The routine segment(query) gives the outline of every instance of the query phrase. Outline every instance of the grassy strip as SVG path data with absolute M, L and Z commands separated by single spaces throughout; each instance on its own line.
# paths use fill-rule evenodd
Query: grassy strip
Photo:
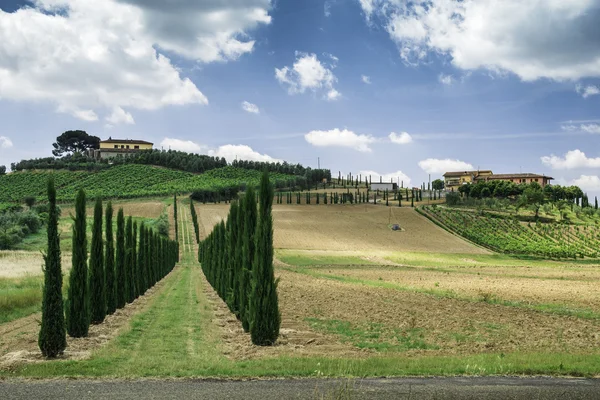
M 31 314 L 40 311 L 41 307 L 43 280 L 43 276 L 33 276 L 13 279 L 9 278 L 0 278 L 0 323 L 5 323 Z
M 353 284 L 359 284 L 374 287 L 393 289 L 406 292 L 419 293 L 430 295 L 439 298 L 449 298 L 472 302 L 484 302 L 490 304 L 521 308 L 564 316 L 572 316 L 584 319 L 595 320 L 600 320 L 600 314 L 591 309 L 571 308 L 556 304 L 547 304 L 543 303 L 531 304 L 518 301 L 513 301 L 501 299 L 495 296 L 487 296 L 480 298 L 462 295 L 453 290 L 432 289 L 411 287 L 383 281 L 375 281 L 349 277 L 345 277 L 323 273 L 304 268 L 280 268 L 287 271 L 299 273 L 317 278 L 328 279 Z
M 377 263 L 368 261 L 358 256 L 336 255 L 311 255 L 292 253 L 278 252 L 277 255 L 278 259 L 287 264 L 296 266 L 331 265 L 348 265 L 357 266 L 378 265 Z

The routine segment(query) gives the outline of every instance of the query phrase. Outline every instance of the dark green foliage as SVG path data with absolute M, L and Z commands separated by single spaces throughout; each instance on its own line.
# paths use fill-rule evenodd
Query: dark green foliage
M 90 320 L 89 298 L 88 285 L 87 247 L 86 226 L 86 200 L 84 191 L 80 190 L 77 196 L 75 211 L 76 214 L 74 219 L 72 241 L 72 266 L 69 279 L 68 299 L 66 313 L 66 319 L 67 333 L 73 337 L 87 337 Z
M 273 345 L 278 338 L 281 319 L 278 306 L 278 298 L 276 290 L 277 283 L 274 277 L 273 260 L 273 231 L 272 208 L 273 188 L 266 170 L 261 180 L 260 191 L 260 202 L 258 223 L 255 236 L 256 250 L 254 256 L 254 263 L 252 271 L 251 291 L 249 308 L 250 330 L 252 342 L 256 345 Z
M 105 280 L 104 260 L 103 237 L 103 229 L 102 225 L 103 221 L 102 201 L 99 197 L 96 201 L 94 211 L 94 220 L 92 230 L 92 238 L 90 258 L 90 276 L 89 280 L 90 298 L 90 323 L 95 324 L 102 323 L 106 315 L 106 303 Z
M 140 281 L 140 277 L 138 261 L 137 252 L 137 220 L 133 224 L 132 250 L 132 260 L 133 282 L 132 286 L 133 290 L 133 295 L 134 299 L 139 297 L 140 291 L 140 286 L 139 288 Z
M 125 229 L 125 222 L 123 210 L 121 207 L 118 212 L 117 221 L 117 234 L 116 257 L 116 302 L 117 308 L 122 308 L 125 306 L 127 299 L 127 284 L 126 261 Z
M 133 223 L 132 218 L 130 215 L 127 219 L 125 235 L 125 247 L 126 257 L 125 266 L 127 278 L 126 287 L 126 298 L 128 303 L 134 302 L 135 297 L 135 282 L 133 252 L 134 254 L 133 244 L 134 240 L 133 235 Z
M 79 130 L 72 131 L 67 131 L 58 136 L 55 143 L 53 143 L 54 150 L 52 152 L 54 156 L 60 156 L 64 153 L 79 152 L 83 152 L 88 149 L 98 149 L 100 144 L 100 138 L 98 137 L 87 134 L 87 132 Z
M 146 262 L 145 258 L 146 254 L 145 247 L 147 246 L 146 241 L 146 229 L 143 223 L 141 222 L 139 232 L 140 230 L 139 239 L 139 246 L 137 254 L 138 278 L 139 296 L 143 295 L 146 291 L 148 287 L 146 266 Z
M 38 339 L 38 344 L 43 356 L 53 358 L 63 353 L 66 346 L 66 340 L 65 323 L 63 309 L 62 286 L 61 256 L 58 229 L 58 214 L 56 206 L 56 192 L 53 178 L 50 178 L 48 184 L 48 198 L 49 204 L 47 228 L 47 251 L 44 255 L 44 284 L 42 306 L 42 313 L 41 326 Z
M 200 243 L 199 234 L 199 228 L 196 210 L 195 209 L 193 200 L 190 197 L 190 209 L 192 221 L 194 227 L 195 235 L 197 243 Z
M 106 288 L 106 296 L 107 314 L 109 315 L 114 313 L 117 307 L 116 283 L 115 264 L 115 255 L 113 231 L 113 210 L 112 203 L 108 202 L 105 214 L 105 233 L 106 237 L 105 256 L 105 266 Z
M 178 234 L 178 221 L 177 202 L 177 197 L 175 193 L 174 197 L 173 208 L 174 217 L 175 229 L 175 241 L 178 242 L 179 235 Z

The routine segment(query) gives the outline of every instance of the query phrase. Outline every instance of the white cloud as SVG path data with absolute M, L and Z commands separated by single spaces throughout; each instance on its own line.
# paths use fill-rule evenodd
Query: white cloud
M 370 77 L 365 75 L 361 75 L 361 79 L 363 83 L 367 84 L 371 84 L 371 79 Z
M 8 149 L 13 147 L 13 143 L 10 139 L 10 138 L 4 136 L 0 136 L 0 149 Z
M 454 81 L 454 79 L 452 75 L 446 75 L 442 73 L 440 73 L 440 74 L 438 77 L 438 81 L 443 84 L 446 85 L 452 85 Z
M 600 168 L 600 157 L 596 158 L 588 158 L 585 153 L 576 148 L 576 150 L 568 151 L 563 158 L 553 154 L 549 156 L 540 157 L 543 164 L 552 168 L 553 169 L 559 169 L 592 168 Z
M 374 143 L 376 139 L 370 135 L 357 134 L 352 131 L 346 129 L 342 130 L 336 128 L 328 131 L 314 130 L 305 135 L 305 140 L 314 146 L 321 147 L 328 147 L 332 146 L 337 147 L 348 147 L 363 152 L 370 152 L 372 151 L 368 144 Z
M 584 87 L 581 85 L 576 85 L 576 92 L 582 96 L 584 98 L 600 94 L 600 87 L 596 86 L 590 85 Z
M 208 1 L 180 0 L 173 2 L 130 0 L 36 0 L 33 7 L 24 7 L 12 13 L 0 12 L 0 98 L 16 101 L 40 101 L 54 104 L 58 112 L 65 112 L 85 121 L 96 121 L 101 113 L 108 120 L 118 120 L 127 123 L 133 119 L 124 109 L 154 110 L 169 105 L 208 104 L 208 100 L 190 79 L 183 77 L 167 56 L 160 52 L 165 50 L 191 60 L 206 62 L 234 60 L 243 54 L 252 51 L 254 43 L 247 35 L 247 31 L 270 22 L 268 11 L 271 6 L 270 0 L 220 0 Z
M 247 101 L 243 101 L 241 106 L 243 110 L 250 113 L 259 114 L 260 112 L 259 107 L 255 104 L 251 103 Z
M 566 125 L 561 126 L 561 129 L 568 132 L 584 132 L 594 134 L 600 134 L 600 124 L 596 123 L 581 123 L 583 124 L 576 125 L 572 124 Z
M 407 144 L 412 142 L 413 140 L 411 136 L 411 135 L 406 132 L 402 132 L 399 134 L 393 132 L 388 136 L 391 142 L 397 144 Z
M 326 0 L 324 4 L 324 16 L 327 17 L 331 16 L 331 2 Z
M 288 93 L 292 95 L 300 93 L 304 93 L 309 90 L 315 93 L 325 91 L 324 98 L 328 100 L 335 100 L 339 98 L 341 94 L 332 86 L 338 81 L 332 71 L 337 61 L 337 57 L 330 55 L 326 55 L 331 59 L 333 63 L 329 65 L 320 62 L 315 54 L 311 54 L 296 52 L 296 60 L 292 67 L 285 66 L 280 69 L 275 67 L 275 77 L 281 84 L 288 87 Z
M 454 171 L 460 171 L 473 170 L 474 168 L 471 164 L 457 159 L 456 160 L 450 159 L 438 159 L 428 158 L 430 159 L 423 160 L 418 163 L 419 167 L 426 172 L 431 174 L 436 173 L 442 173 Z
M 204 146 L 192 141 L 188 140 L 184 140 L 172 138 L 165 138 L 160 143 L 161 147 L 166 150 L 170 149 L 190 153 L 203 153 L 207 151 L 208 147 Z
M 600 178 L 597 176 L 581 175 L 580 177 L 572 181 L 571 184 L 580 187 L 584 191 L 593 191 L 597 192 L 600 191 Z
M 106 120 L 110 125 L 127 124 L 135 124 L 133 116 L 129 113 L 125 111 L 120 107 L 115 107 L 113 110 L 111 115 L 106 118 Z
M 379 182 L 381 177 L 381 182 L 389 182 L 398 183 L 400 187 L 401 183 L 406 187 L 411 187 L 411 179 L 406 174 L 399 170 L 395 172 L 384 174 L 380 174 L 374 171 L 366 170 L 359 172 L 363 177 L 371 177 L 371 182 Z
M 411 2 L 399 0 L 359 0 L 368 22 L 373 22 L 373 15 L 377 15 L 392 39 L 397 43 L 401 57 L 406 64 L 417 64 L 426 61 L 430 53 L 449 58 L 455 67 L 465 70 L 485 69 L 497 73 L 512 72 L 525 81 L 547 78 L 558 80 L 575 80 L 585 77 L 600 77 L 600 45 L 597 31 L 600 9 L 595 0 L 435 0 Z
M 255 151 L 250 147 L 246 145 L 237 145 L 227 144 L 229 145 L 224 145 L 215 150 L 211 150 L 207 153 L 211 156 L 224 157 L 229 163 L 236 159 L 241 160 L 245 160 L 265 162 L 283 162 L 282 160 L 274 158 L 266 154 L 261 154 Z

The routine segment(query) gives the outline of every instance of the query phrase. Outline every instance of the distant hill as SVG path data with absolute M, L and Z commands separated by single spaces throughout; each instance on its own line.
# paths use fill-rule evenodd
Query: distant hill
M 20 171 L 0 176 L 0 202 L 22 202 L 25 197 L 32 196 L 42 202 L 45 196 L 48 178 L 54 176 L 57 189 L 57 199 L 62 202 L 73 201 L 78 191 L 83 188 L 89 198 L 101 197 L 106 199 L 111 198 L 129 198 L 170 195 L 176 192 L 181 194 L 201 190 L 218 191 L 225 188 L 240 187 L 259 184 L 261 174 L 260 170 L 244 169 L 229 166 L 215 169 L 199 174 L 148 165 L 132 164 L 124 164 L 96 171 L 42 170 Z M 302 177 L 271 172 L 271 180 L 280 185 L 294 184 Z

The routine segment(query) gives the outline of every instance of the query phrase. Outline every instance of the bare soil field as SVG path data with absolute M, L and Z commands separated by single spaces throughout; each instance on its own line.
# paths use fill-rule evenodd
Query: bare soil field
M 368 205 L 312 205 L 308 206 L 288 205 L 273 205 L 274 229 L 274 247 L 282 249 L 328 250 L 354 251 L 358 250 L 369 251 L 399 251 L 477 254 L 489 254 L 488 250 L 473 245 L 443 230 L 410 208 L 398 208 Z M 197 205 L 197 212 L 201 229 L 201 238 L 206 236 L 214 226 L 227 216 L 229 205 Z M 387 225 L 399 224 L 403 231 L 392 231 Z
M 407 356 L 458 354 L 463 355 L 488 352 L 541 351 L 565 351 L 574 352 L 597 351 L 600 345 L 600 335 L 597 322 L 481 302 L 468 302 L 455 299 L 439 298 L 424 294 L 398 291 L 393 289 L 370 287 L 316 278 L 288 271 L 277 271 L 280 280 L 279 293 L 281 301 L 281 313 L 309 327 L 311 321 L 317 321 L 317 326 L 336 331 L 338 340 L 363 348 L 371 355 L 378 350 L 386 351 L 398 350 Z
M 439 272 L 429 270 L 368 267 L 360 268 L 328 268 L 323 268 L 323 272 L 335 275 L 375 281 L 381 280 L 385 282 L 390 282 L 409 287 L 442 290 L 451 290 L 459 294 L 475 298 L 496 297 L 503 300 L 518 301 L 528 303 L 557 304 L 575 307 L 590 308 L 600 310 L 600 293 L 597 289 L 600 285 L 600 271 L 588 272 L 577 275 L 573 274 L 567 279 L 550 279 L 536 278 L 535 273 L 541 269 L 532 270 L 528 268 L 529 278 L 506 274 L 501 270 L 495 274 L 491 274 Z M 511 273 L 516 274 L 520 272 L 515 268 Z

